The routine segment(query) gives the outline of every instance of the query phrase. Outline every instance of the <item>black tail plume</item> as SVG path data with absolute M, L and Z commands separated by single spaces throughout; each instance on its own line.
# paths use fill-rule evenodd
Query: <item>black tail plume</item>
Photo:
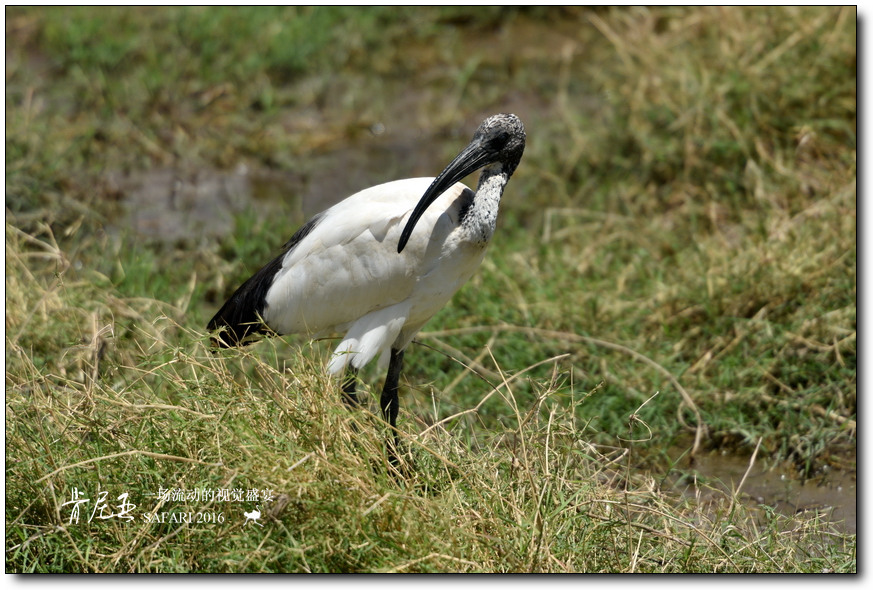
M 208 324 L 207 329 L 211 331 L 226 328 L 212 336 L 212 345 L 217 348 L 225 348 L 249 344 L 254 340 L 250 337 L 259 334 L 276 334 L 269 326 L 265 325 L 262 318 L 266 305 L 266 295 L 273 283 L 274 277 L 281 269 L 285 258 L 316 226 L 324 216 L 323 212 L 316 215 L 300 228 L 295 233 L 282 248 L 282 253 L 262 268 L 238 288 Z
M 224 348 L 246 345 L 253 342 L 255 334 L 269 334 L 273 331 L 263 322 L 262 317 L 266 304 L 266 296 L 275 275 L 281 267 L 283 256 L 279 256 L 261 269 L 236 290 L 207 325 L 208 331 L 218 331 L 211 338 L 213 347 Z

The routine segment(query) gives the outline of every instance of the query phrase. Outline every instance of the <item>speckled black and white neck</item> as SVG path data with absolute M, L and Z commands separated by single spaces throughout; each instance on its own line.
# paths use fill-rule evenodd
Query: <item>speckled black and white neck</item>
M 509 175 L 503 170 L 503 166 L 498 163 L 482 171 L 473 201 L 465 211 L 460 223 L 462 229 L 465 233 L 464 239 L 472 243 L 483 246 L 489 243 L 495 231 L 500 201 L 505 187 L 509 179 Z

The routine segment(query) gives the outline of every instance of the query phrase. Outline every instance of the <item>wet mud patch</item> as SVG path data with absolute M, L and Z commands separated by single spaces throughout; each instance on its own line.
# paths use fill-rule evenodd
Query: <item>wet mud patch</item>
M 110 226 L 110 231 L 128 230 L 138 236 L 159 241 L 198 240 L 202 238 L 216 238 L 230 233 L 235 228 L 235 217 L 248 209 L 253 209 L 263 216 L 295 207 L 295 197 L 299 192 L 299 182 L 293 175 L 269 171 L 251 172 L 247 166 L 240 165 L 233 171 L 221 171 L 206 169 L 187 171 L 167 168 L 128 173 L 111 173 L 106 176 L 109 189 L 120 195 L 118 215 Z
M 684 498 L 694 500 L 703 505 L 730 495 L 739 488 L 739 499 L 755 511 L 768 507 L 783 515 L 809 518 L 818 516 L 822 521 L 832 523 L 835 529 L 851 534 L 856 534 L 857 496 L 857 474 L 855 470 L 841 470 L 824 467 L 815 477 L 803 480 L 793 465 L 788 463 L 771 466 L 760 460 L 749 468 L 750 458 L 713 451 L 696 457 L 692 466 L 682 469 L 681 475 L 671 475 L 669 479 L 674 491 L 680 493 Z M 855 458 L 851 457 L 850 464 L 855 464 Z

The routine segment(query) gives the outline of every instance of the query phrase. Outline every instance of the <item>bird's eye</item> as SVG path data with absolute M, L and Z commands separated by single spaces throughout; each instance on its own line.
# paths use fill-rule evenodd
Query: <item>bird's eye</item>
M 510 137 L 509 133 L 505 131 L 500 131 L 491 137 L 488 142 L 490 148 L 496 151 L 499 151 L 503 149 L 507 143 Z

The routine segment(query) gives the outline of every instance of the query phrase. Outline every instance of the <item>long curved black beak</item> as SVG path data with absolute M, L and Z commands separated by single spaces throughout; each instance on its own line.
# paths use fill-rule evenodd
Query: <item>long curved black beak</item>
M 398 245 L 398 253 L 402 252 L 411 236 L 415 226 L 430 204 L 448 188 L 468 175 L 488 164 L 492 163 L 494 154 L 483 146 L 483 142 L 477 137 L 443 170 L 426 191 L 411 214 L 401 235 Z

